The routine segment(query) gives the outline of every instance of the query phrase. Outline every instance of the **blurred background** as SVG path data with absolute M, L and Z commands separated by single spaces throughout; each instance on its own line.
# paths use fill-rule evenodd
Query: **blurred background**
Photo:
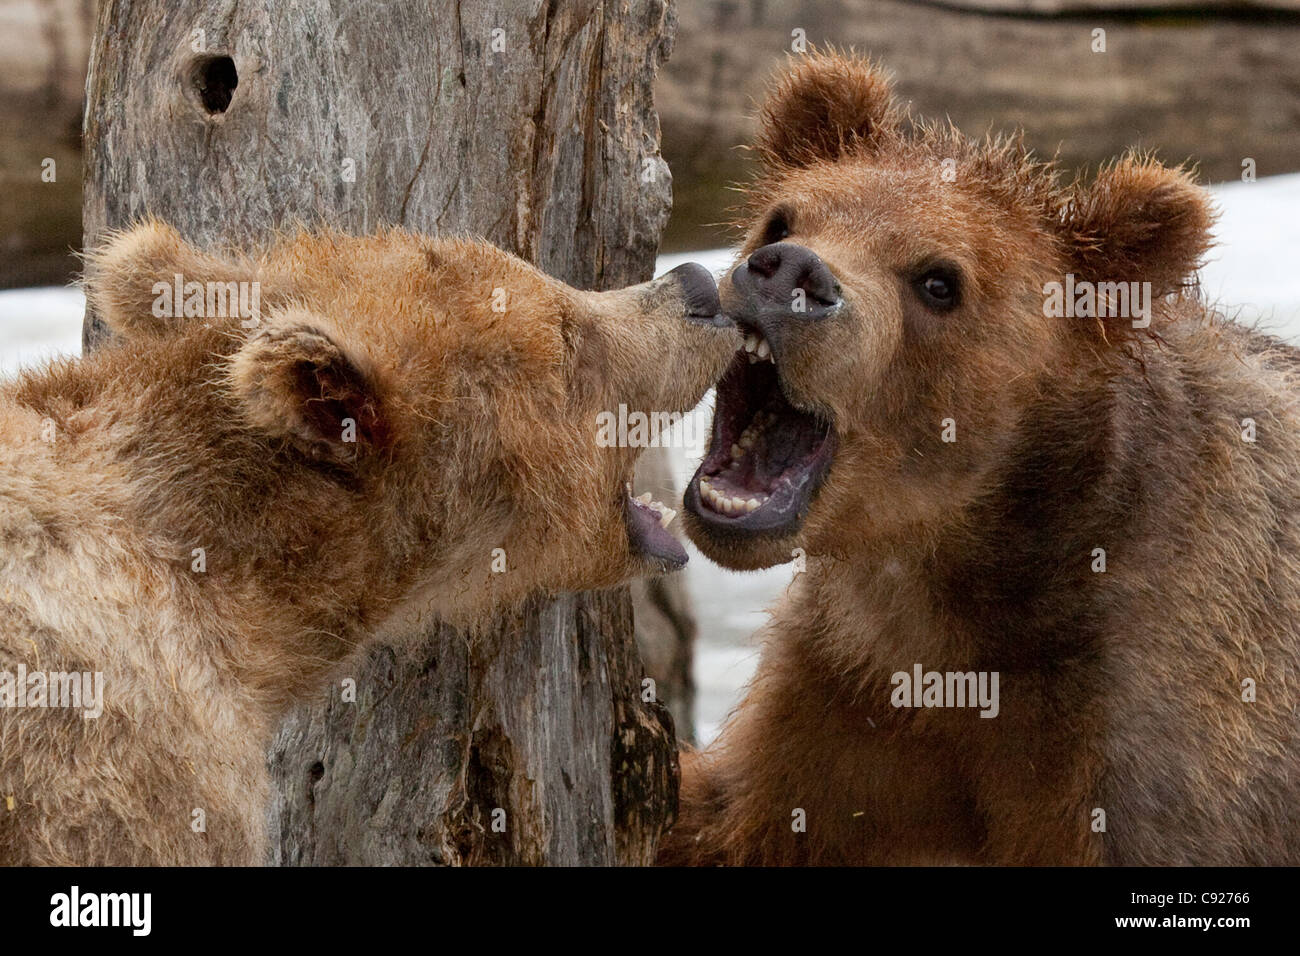
M 949 116 L 970 135 L 1022 126 L 1032 148 L 1071 167 L 1092 167 L 1134 145 L 1156 150 L 1166 162 L 1194 161 L 1219 205 L 1218 248 L 1202 277 L 1207 294 L 1232 313 L 1300 342 L 1300 29 L 1300 0 L 1221 2 L 1184 0 L 679 0 L 676 42 L 656 88 L 665 156 L 674 174 L 674 207 L 657 272 L 693 258 L 720 272 L 731 263 L 733 186 L 749 177 L 755 109 L 767 81 L 788 57 L 811 45 L 833 44 L 870 53 L 896 73 L 898 93 L 919 115 Z M 81 235 L 81 106 L 96 0 L 0 0 L 0 377 L 47 356 L 79 351 L 82 301 L 72 282 Z M 695 553 L 683 579 L 697 625 L 693 656 L 676 646 L 646 647 L 649 668 L 686 669 L 696 683 L 677 719 L 703 743 L 712 738 L 754 667 L 765 608 L 777 601 L 790 576 L 786 568 L 751 574 L 725 573 Z M 665 467 L 680 489 L 703 450 L 676 442 Z M 683 633 L 676 622 L 663 632 Z

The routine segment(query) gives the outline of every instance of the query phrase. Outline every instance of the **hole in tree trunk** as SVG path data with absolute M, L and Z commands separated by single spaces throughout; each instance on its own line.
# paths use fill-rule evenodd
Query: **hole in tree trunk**
M 306 798 L 308 806 L 315 807 L 315 786 L 323 777 L 325 773 L 325 767 L 321 761 L 317 761 L 308 768 L 308 778 L 306 790 Z
M 233 60 L 227 55 L 210 55 L 196 59 L 191 67 L 190 76 L 191 85 L 204 109 L 210 114 L 222 114 L 228 108 L 238 83 L 238 75 Z

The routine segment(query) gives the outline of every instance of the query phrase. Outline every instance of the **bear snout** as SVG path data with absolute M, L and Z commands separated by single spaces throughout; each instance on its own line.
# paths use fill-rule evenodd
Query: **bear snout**
M 688 319 L 694 319 L 716 324 L 723 324 L 729 321 L 723 317 L 721 304 L 714 276 L 702 264 L 689 262 L 675 268 L 666 274 L 676 280 L 680 286 Z
M 825 319 L 838 312 L 842 305 L 841 288 L 827 264 L 810 248 L 792 242 L 779 242 L 760 247 L 732 272 L 731 284 L 736 294 L 739 314 L 732 317 L 749 320 L 761 328 L 765 320 L 769 321 Z

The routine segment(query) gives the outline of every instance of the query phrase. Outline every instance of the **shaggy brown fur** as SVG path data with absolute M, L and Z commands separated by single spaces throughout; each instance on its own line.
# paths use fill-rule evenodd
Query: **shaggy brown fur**
M 808 562 L 771 620 L 757 676 L 715 746 L 685 757 L 681 819 L 660 852 L 663 863 L 1300 864 L 1300 351 L 1216 315 L 1189 283 L 1210 239 L 1208 200 L 1185 173 L 1133 155 L 1101 170 L 1093 181 L 1059 182 L 1052 166 L 1033 163 L 1015 139 L 971 142 L 944 126 L 904 123 L 879 69 L 834 52 L 806 58 L 780 81 L 763 110 L 762 177 L 751 190 L 745 256 L 778 240 L 814 250 L 842 287 L 843 309 L 817 322 L 792 314 L 764 330 L 788 401 L 831 422 L 836 445 L 829 473 L 796 532 L 781 535 L 723 534 L 688 512 L 690 537 L 715 561 L 738 570 L 772 565 L 805 548 Z M 1151 281 L 1155 298 L 1150 330 L 1134 329 L 1131 319 L 1045 318 L 1043 288 L 1071 272 L 1081 281 Z M 1000 714 L 989 720 L 972 708 L 894 708 L 891 676 L 924 670 L 1000 672 Z M 928 307 L 915 282 L 936 261 L 956 267 L 961 294 L 950 312 Z M 739 296 L 731 278 L 721 284 L 724 307 L 734 315 Z M 945 418 L 956 420 L 956 442 L 941 441 Z M 1105 573 L 1094 571 L 1094 548 L 1106 549 Z M 806 833 L 791 827 L 796 809 L 806 812 Z M 1255 681 L 1257 701 L 1242 700 L 1245 680 Z M 1242 440 L 1251 418 L 1257 440 Z
M 121 342 L 87 358 L 28 373 L 0 389 L 0 575 L 0 671 L 103 672 L 105 710 L 96 720 L 73 708 L 0 709 L 0 864 L 260 863 L 267 788 L 264 749 L 277 718 L 292 701 L 323 686 L 329 668 L 375 635 L 398 636 L 423 612 L 473 628 L 489 609 L 541 590 L 611 586 L 655 567 L 629 544 L 625 487 L 639 449 L 598 447 L 596 415 L 624 403 L 635 410 L 682 411 L 693 406 L 736 349 L 735 328 L 686 319 L 686 292 L 675 277 L 601 295 L 573 290 L 489 245 L 391 232 L 365 239 L 325 233 L 285 238 L 258 258 L 197 253 L 168 227 L 150 223 L 118 237 L 89 263 L 89 297 Z M 155 318 L 153 284 L 185 281 L 258 280 L 262 318 L 250 331 L 236 318 Z M 506 572 L 492 572 L 494 548 L 505 549 Z M 195 809 L 205 811 L 206 833 L 192 830 Z M 206 552 L 206 570 L 195 570 L 198 548 Z

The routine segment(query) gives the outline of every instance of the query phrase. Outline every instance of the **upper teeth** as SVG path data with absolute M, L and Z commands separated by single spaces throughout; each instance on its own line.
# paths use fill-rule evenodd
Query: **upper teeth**
M 751 363 L 762 361 L 772 361 L 770 346 L 760 332 L 750 332 L 746 335 L 743 347 Z

